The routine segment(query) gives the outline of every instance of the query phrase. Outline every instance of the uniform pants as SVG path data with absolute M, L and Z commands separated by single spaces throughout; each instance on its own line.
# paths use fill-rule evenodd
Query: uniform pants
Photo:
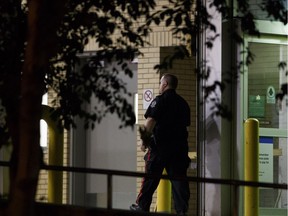
M 171 180 L 172 188 L 172 193 L 175 205 L 175 209 L 177 213 L 183 213 L 187 212 L 188 208 L 188 203 L 190 196 L 189 183 L 186 179 L 187 175 L 187 169 L 189 165 L 188 157 L 186 152 L 186 157 L 180 156 L 171 155 L 168 157 L 163 158 L 156 152 L 150 149 L 149 149 L 144 158 L 145 160 L 145 172 L 149 174 L 158 176 L 162 175 L 164 168 L 166 169 L 168 176 L 175 177 L 181 177 L 181 180 Z M 136 203 L 145 211 L 149 211 L 152 200 L 153 194 L 157 188 L 161 178 L 153 178 L 143 177 L 141 188 L 137 198 Z

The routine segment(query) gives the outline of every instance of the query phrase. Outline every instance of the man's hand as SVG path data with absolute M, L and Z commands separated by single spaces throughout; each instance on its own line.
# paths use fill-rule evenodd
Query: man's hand
M 151 141 L 151 139 L 152 133 L 147 131 L 145 127 L 146 126 L 141 126 L 139 127 L 140 137 L 142 141 L 141 150 L 143 151 L 144 148 L 144 152 L 148 146 L 149 148 L 149 145 Z
M 140 147 L 140 148 L 142 152 L 146 152 L 147 147 L 142 143 Z

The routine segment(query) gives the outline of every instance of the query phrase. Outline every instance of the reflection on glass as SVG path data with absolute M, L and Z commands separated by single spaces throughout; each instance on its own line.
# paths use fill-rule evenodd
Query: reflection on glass
M 261 128 L 270 128 L 287 129 L 287 112 L 288 100 L 286 95 L 282 101 L 276 100 L 276 94 L 280 91 L 281 85 L 287 81 L 287 76 L 285 73 L 286 69 L 279 67 L 279 62 L 287 62 L 288 56 L 288 45 L 275 44 L 257 43 L 249 43 L 249 49 L 255 56 L 253 63 L 249 65 L 248 82 L 248 118 L 258 118 Z
M 249 42 L 249 50 L 255 55 L 254 61 L 248 68 L 248 95 L 247 99 L 248 113 L 248 118 L 257 118 L 260 124 L 260 128 L 287 130 L 288 97 L 286 94 L 280 101 L 276 96 L 280 90 L 283 83 L 287 83 L 287 76 L 286 72 L 287 68 L 278 67 L 280 62 L 285 62 L 288 66 L 288 46 L 284 44 L 278 44 L 254 42 Z M 279 137 L 275 135 L 274 137 L 269 137 L 261 136 L 259 139 L 259 181 L 281 184 L 287 184 L 287 152 L 288 140 L 286 136 Z M 287 190 L 283 190 L 267 188 L 259 188 L 259 203 L 261 211 L 259 215 L 270 215 L 266 213 L 271 209 L 273 210 L 273 215 L 286 215 L 288 206 L 287 203 Z

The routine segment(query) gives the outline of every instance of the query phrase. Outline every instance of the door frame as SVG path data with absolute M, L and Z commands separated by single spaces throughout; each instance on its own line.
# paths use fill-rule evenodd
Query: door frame
M 257 24 L 259 30 L 261 34 L 261 37 L 244 36 L 244 43 L 242 49 L 244 51 L 250 42 L 260 43 L 279 44 L 283 44 L 288 46 L 288 26 L 284 26 L 282 23 L 278 22 L 262 21 L 258 21 Z M 242 166 L 239 171 L 244 180 L 244 144 L 243 146 L 244 140 L 244 123 L 248 116 L 248 73 L 249 73 L 247 64 L 243 64 L 242 71 L 243 69 L 243 73 L 240 73 L 240 84 L 241 112 L 240 114 L 243 121 L 241 129 L 242 138 L 239 144 L 238 144 L 242 153 L 241 153 L 242 162 Z M 263 128 L 259 127 L 259 137 L 264 136 L 269 137 L 288 138 L 288 129 L 267 128 Z M 272 209 L 260 209 L 260 215 L 270 215 L 265 211 L 269 211 Z M 240 206 L 244 206 L 243 197 L 243 190 L 240 193 Z M 283 209 L 274 209 L 272 214 L 275 214 L 283 212 Z M 241 58 L 242 62 L 247 57 L 247 53 L 243 51 Z M 239 211 L 243 214 L 244 208 L 242 210 L 240 207 Z

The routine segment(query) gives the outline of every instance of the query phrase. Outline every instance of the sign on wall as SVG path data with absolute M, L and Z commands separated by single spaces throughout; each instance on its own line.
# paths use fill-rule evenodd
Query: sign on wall
M 276 99 L 275 94 L 275 88 L 273 86 L 269 86 L 267 89 L 266 98 L 267 103 L 271 104 L 275 104 Z
M 147 109 L 152 101 L 153 99 L 153 89 L 144 89 L 143 94 L 143 109 Z
M 249 117 L 264 117 L 265 115 L 265 97 L 261 95 L 249 95 L 249 102 L 248 113 Z
M 260 137 L 259 140 L 259 181 L 262 182 L 273 182 L 273 138 L 271 137 Z

